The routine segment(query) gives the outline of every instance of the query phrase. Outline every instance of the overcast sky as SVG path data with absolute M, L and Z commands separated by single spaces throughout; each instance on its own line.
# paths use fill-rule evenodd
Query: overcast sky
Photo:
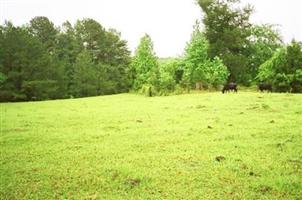
M 202 12 L 194 0 L 0 0 L 0 21 L 2 25 L 5 20 L 10 20 L 16 25 L 28 23 L 30 19 L 36 16 L 46 16 L 58 26 L 68 19 L 72 24 L 78 19 L 89 17 L 95 19 L 107 28 L 114 28 L 122 33 L 122 38 L 128 41 L 129 47 L 133 52 L 144 33 L 148 33 L 154 41 L 154 47 L 156 52 L 159 57 L 164 57 L 181 55 L 186 44 L 190 37 L 195 19 L 202 19 Z M 302 0 L 242 0 L 243 4 L 250 3 L 255 6 L 256 11 L 252 17 L 252 22 L 257 23 L 265 23 L 280 24 L 280 29 L 285 42 L 289 42 L 293 37 L 302 42 Z

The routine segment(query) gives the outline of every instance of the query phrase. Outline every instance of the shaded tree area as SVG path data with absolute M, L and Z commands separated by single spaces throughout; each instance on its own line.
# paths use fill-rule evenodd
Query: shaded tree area
M 289 46 L 282 48 L 275 52 L 273 56 L 261 65 L 259 69 L 259 73 L 257 77 L 261 82 L 266 82 L 272 84 L 275 91 L 280 92 L 285 92 L 302 93 L 302 42 L 296 42 L 294 39 Z
M 26 25 L 18 27 L 14 26 L 11 22 L 7 22 L 0 27 L 0 101 L 16 101 L 37 100 L 67 98 L 120 93 L 128 91 L 131 83 L 128 73 L 131 59 L 126 41 L 122 40 L 120 33 L 113 29 L 106 30 L 102 25 L 92 19 L 88 19 L 78 20 L 73 27 L 68 21 L 60 27 L 55 27 L 53 23 L 46 17 L 35 17 Z

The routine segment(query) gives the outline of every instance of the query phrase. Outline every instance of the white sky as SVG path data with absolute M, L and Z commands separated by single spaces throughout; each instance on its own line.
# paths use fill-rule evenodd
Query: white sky
M 198 5 L 196 5 L 195 0 L 0 0 L 0 23 L 2 24 L 6 20 L 11 20 L 15 25 L 19 25 L 27 23 L 35 16 L 46 16 L 58 26 L 68 19 L 72 24 L 78 19 L 87 17 L 95 19 L 107 28 L 114 28 L 122 33 L 122 38 L 128 41 L 128 45 L 132 51 L 136 48 L 140 39 L 144 33 L 148 33 L 154 42 L 154 47 L 156 52 L 159 57 L 164 57 L 181 55 L 192 31 L 192 27 L 196 19 L 201 19 L 202 13 Z M 285 42 L 289 42 L 293 37 L 302 42 L 302 0 L 242 0 L 243 3 L 250 3 L 255 6 L 256 11 L 252 17 L 252 21 L 256 23 L 267 23 L 280 24 L 280 29 Z

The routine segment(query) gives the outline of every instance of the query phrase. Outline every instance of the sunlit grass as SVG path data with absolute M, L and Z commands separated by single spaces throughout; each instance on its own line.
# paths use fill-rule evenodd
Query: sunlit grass
M 205 93 L 151 98 L 130 94 L 67 100 L 23 103 L 13 103 L 1 104 L 1 128 L 0 199 L 302 199 L 302 96 L 289 94 L 273 94 L 249 92 L 241 92 L 237 94 Z

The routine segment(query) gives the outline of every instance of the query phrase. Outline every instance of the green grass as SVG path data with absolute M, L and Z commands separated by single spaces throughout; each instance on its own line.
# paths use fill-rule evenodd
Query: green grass
M 132 94 L 127 94 L 67 100 L 21 103 L 9 103 L 1 104 L 1 124 L 0 149 L 1 153 L 0 174 L 0 199 L 298 199 L 302 199 L 302 95 L 284 94 L 273 94 L 250 92 L 243 92 L 236 94 L 208 93 L 149 98 Z

